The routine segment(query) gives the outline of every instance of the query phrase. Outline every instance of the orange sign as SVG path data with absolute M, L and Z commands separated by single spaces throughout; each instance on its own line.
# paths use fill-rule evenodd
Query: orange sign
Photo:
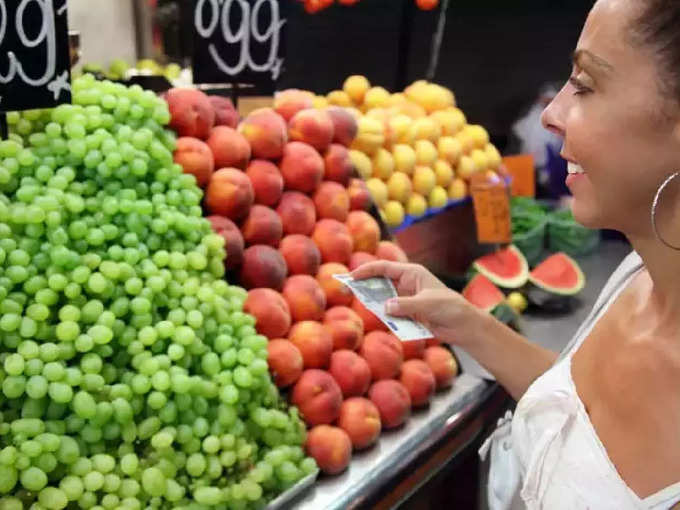
M 508 190 L 504 182 L 482 184 L 473 186 L 471 191 L 476 219 L 478 243 L 484 243 L 503 244 L 510 243 L 512 238 L 509 196 Z
M 521 154 L 523 155 L 507 156 L 503 158 L 503 163 L 512 178 L 511 192 L 513 196 L 535 197 L 535 168 L 533 156 L 529 154 Z

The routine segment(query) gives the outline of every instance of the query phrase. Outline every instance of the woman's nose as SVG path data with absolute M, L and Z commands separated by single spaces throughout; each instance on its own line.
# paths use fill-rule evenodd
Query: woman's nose
M 541 121 L 544 128 L 563 138 L 565 135 L 565 125 L 564 121 L 566 109 L 564 93 L 564 89 L 553 98 L 553 99 L 544 110 L 541 116 Z

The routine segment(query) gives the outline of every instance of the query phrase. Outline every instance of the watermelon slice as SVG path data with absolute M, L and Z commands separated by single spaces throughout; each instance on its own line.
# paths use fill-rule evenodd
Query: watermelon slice
M 462 292 L 463 297 L 475 306 L 488 312 L 492 312 L 496 307 L 505 301 L 505 296 L 488 278 L 481 274 L 476 274 Z
M 504 288 L 514 289 L 522 287 L 527 281 L 529 271 L 526 259 L 519 249 L 512 245 L 504 249 L 484 256 L 476 260 L 473 264 L 474 269 L 485 276 L 495 284 Z
M 560 252 L 549 257 L 535 268 L 529 275 L 529 279 L 535 286 L 548 292 L 562 296 L 572 296 L 577 294 L 584 288 L 585 280 L 583 273 L 577 263 L 570 257 L 564 253 Z

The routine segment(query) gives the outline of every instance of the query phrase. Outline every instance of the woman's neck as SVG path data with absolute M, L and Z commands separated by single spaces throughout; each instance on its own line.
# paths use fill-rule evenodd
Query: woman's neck
M 645 268 L 651 281 L 646 296 L 644 308 L 646 312 L 651 312 L 666 325 L 676 324 L 680 326 L 680 275 L 680 251 L 674 250 L 666 246 L 652 235 L 648 236 L 628 237 L 633 247 L 643 260 Z

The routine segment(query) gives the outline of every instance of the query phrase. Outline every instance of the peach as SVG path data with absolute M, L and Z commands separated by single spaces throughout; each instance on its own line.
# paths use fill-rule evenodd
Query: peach
M 195 176 L 198 186 L 204 188 L 210 180 L 214 169 L 214 165 L 213 156 L 209 146 L 204 142 L 196 138 L 190 137 L 179 137 L 176 143 L 176 149 L 173 155 L 174 162 L 182 166 L 185 173 L 191 174 Z
M 268 352 L 268 363 L 270 372 L 277 387 L 282 388 L 286 387 L 296 382 L 303 372 L 303 358 L 298 348 L 288 340 L 282 339 L 273 339 L 268 342 L 267 348 Z
M 305 109 L 312 108 L 314 96 L 311 92 L 295 89 L 289 89 L 276 93 L 274 100 L 274 108 L 278 114 L 282 116 L 287 123 L 298 112 Z
M 349 231 L 345 224 L 333 219 L 321 219 L 316 225 L 312 234 L 312 238 L 319 248 L 322 255 L 323 262 L 338 262 L 344 264 L 348 263 L 350 257 L 353 250 L 353 241 Z
M 400 372 L 403 361 L 403 350 L 400 340 L 390 333 L 379 331 L 373 331 L 366 335 L 361 347 L 360 353 L 366 360 L 371 370 L 373 380 L 389 379 L 397 376 Z
M 347 191 L 350 199 L 350 211 L 359 210 L 366 211 L 370 209 L 372 202 L 370 192 L 363 179 L 352 178 Z
M 435 380 L 437 389 L 439 389 L 450 386 L 458 372 L 458 367 L 455 359 L 449 350 L 440 346 L 430 346 L 425 349 L 423 358 L 433 373 Z
M 342 401 L 341 390 L 332 376 L 324 370 L 314 369 L 305 369 L 291 391 L 291 403 L 297 406 L 302 414 L 305 421 L 309 426 L 331 423 L 337 419 Z
M 376 315 L 371 312 L 358 300 L 354 298 L 351 305 L 351 309 L 361 318 L 364 325 L 364 332 L 381 331 L 388 331 L 387 327 Z
M 365 252 L 356 252 L 351 255 L 349 266 L 349 270 L 353 271 L 360 266 L 365 263 L 375 261 L 379 259 L 375 256 Z
M 352 449 L 351 439 L 345 431 L 340 428 L 323 424 L 313 428 L 308 432 L 305 444 L 306 451 L 308 455 L 315 459 L 316 463 L 323 472 L 329 475 L 333 475 L 338 474 L 345 470 L 349 464 L 351 459 Z
M 349 319 L 343 320 L 325 321 L 324 323 L 328 328 L 332 337 L 334 350 L 343 350 L 341 349 L 355 350 L 359 348 L 363 340 L 363 329 L 361 325 Z
M 272 209 L 263 205 L 253 205 L 250 211 L 242 226 L 243 237 L 247 245 L 263 244 L 277 247 L 282 237 L 282 224 L 279 215 Z
M 283 238 L 279 245 L 279 250 L 285 259 L 290 275 L 303 274 L 316 275 L 321 263 L 321 255 L 319 250 L 315 243 L 309 237 L 298 234 L 293 234 Z
M 314 109 L 308 109 L 297 112 L 289 121 L 289 135 L 291 140 L 303 142 L 308 144 L 321 152 L 325 151 L 333 140 L 334 131 L 334 127 L 332 119 L 325 111 Z
M 316 208 L 318 219 L 329 218 L 343 222 L 347 219 L 350 203 L 349 196 L 344 186 L 336 182 L 328 181 L 321 183 L 313 198 Z
M 346 432 L 350 438 L 353 446 L 357 450 L 366 448 L 375 443 L 379 436 L 381 431 L 381 423 L 379 411 L 373 402 L 367 399 L 359 397 L 353 397 L 343 402 L 338 420 L 338 426 Z
M 412 406 L 416 407 L 426 405 L 434 393 L 435 389 L 435 378 L 433 373 L 428 364 L 424 361 L 420 359 L 410 359 L 403 363 L 400 377 L 400 381 L 408 391 L 411 398 Z
M 325 313 L 323 319 L 324 323 L 329 323 L 335 321 L 349 320 L 355 323 L 363 332 L 364 324 L 362 319 L 355 311 L 348 307 L 344 306 L 336 306 L 328 309 Z
M 346 349 L 334 351 L 331 356 L 329 371 L 338 384 L 345 398 L 364 395 L 370 386 L 371 380 L 371 376 L 370 367 L 366 361 L 354 351 Z
M 324 179 L 328 181 L 334 181 L 346 187 L 353 173 L 354 167 L 349 155 L 349 151 L 343 146 L 335 143 L 330 145 L 324 156 L 324 164 L 325 168 Z
M 243 256 L 243 261 L 240 274 L 240 283 L 247 289 L 266 287 L 277 290 L 281 290 L 287 273 L 287 267 L 285 261 L 279 251 L 270 246 L 264 245 L 255 245 L 246 249 Z
M 406 254 L 398 245 L 393 242 L 389 241 L 380 241 L 376 250 L 375 255 L 378 259 L 394 261 L 395 262 L 408 262 L 408 258 Z
M 292 234 L 311 235 L 316 225 L 316 212 L 314 204 L 311 198 L 301 192 L 291 191 L 287 191 L 283 193 L 276 211 L 281 218 L 283 227 L 284 234 Z
M 166 93 L 165 98 L 168 104 L 169 111 L 171 118 L 169 127 L 178 133 L 180 137 L 189 136 L 204 139 L 209 135 L 215 120 L 215 113 L 207 95 L 198 90 L 183 88 L 173 88 Z
M 216 168 L 231 167 L 245 169 L 251 157 L 251 150 L 250 145 L 246 139 L 236 130 L 227 126 L 217 126 L 211 130 L 210 135 L 206 141 L 212 151 Z
M 435 346 L 439 346 L 443 344 L 443 343 L 440 339 L 436 338 L 428 338 L 430 339 L 426 339 L 426 348 L 432 347 Z
M 284 147 L 283 156 L 280 162 L 280 167 L 286 189 L 294 190 L 306 193 L 310 193 L 314 191 L 321 182 L 324 172 L 324 164 L 323 160 L 317 151 L 311 146 L 303 142 L 295 141 L 289 143 Z
M 238 130 L 250 144 L 254 158 L 273 159 L 281 157 L 284 147 L 288 140 L 287 127 L 283 118 L 270 108 L 262 108 L 252 111 L 239 125 Z
M 378 409 L 380 416 L 382 427 L 386 429 L 398 427 L 406 421 L 410 415 L 411 402 L 409 392 L 399 381 L 393 380 L 382 380 L 373 384 L 369 390 L 368 396 Z
M 291 324 L 291 316 L 289 306 L 281 294 L 273 289 L 265 288 L 256 288 L 249 291 L 244 306 L 244 311 L 254 316 L 256 320 L 256 329 L 258 333 L 271 339 L 272 338 L 284 337 L 289 331 Z
M 357 134 L 358 128 L 356 118 L 344 108 L 338 107 L 331 107 L 326 110 L 326 112 L 331 119 L 334 129 L 333 142 L 340 144 L 345 147 L 349 147 Z
M 226 253 L 225 266 L 226 269 L 234 269 L 242 263 L 245 244 L 242 234 L 238 227 L 230 219 L 216 215 L 206 217 L 211 223 L 213 231 L 225 239 L 225 249 Z
M 251 182 L 254 191 L 255 203 L 273 207 L 279 202 L 283 191 L 283 177 L 275 164 L 265 160 L 252 160 L 247 168 L 246 173 Z
M 350 270 L 344 265 L 339 263 L 332 262 L 321 265 L 317 274 L 316 278 L 324 292 L 328 306 L 347 306 L 351 304 L 353 298 L 353 294 L 349 288 L 333 277 L 334 274 L 347 274 Z
M 287 338 L 301 351 L 305 368 L 325 368 L 329 366 L 333 347 L 331 337 L 327 327 L 318 322 L 312 321 L 303 321 L 295 324 L 291 329 Z
M 306 321 L 321 320 L 326 308 L 326 297 L 324 291 L 315 278 L 309 275 L 299 274 L 288 277 L 284 284 L 282 293 L 290 308 L 294 321 Z
M 349 213 L 346 223 L 348 229 L 354 242 L 353 246 L 355 251 L 361 251 L 373 254 L 376 252 L 380 238 L 380 228 L 377 222 L 371 215 L 364 211 L 353 211 Z
M 422 359 L 426 346 L 426 339 L 419 339 L 421 340 L 407 341 L 402 342 L 402 348 L 405 360 L 416 359 Z
M 208 98 L 215 112 L 215 119 L 214 126 L 223 125 L 236 129 L 239 121 L 239 115 L 230 98 L 214 95 L 210 95 Z
M 205 204 L 210 213 L 227 217 L 232 220 L 237 221 L 247 216 L 254 201 L 254 193 L 252 185 L 246 174 L 239 170 L 234 168 L 223 168 L 216 171 L 213 175 L 207 187 L 205 195 Z

